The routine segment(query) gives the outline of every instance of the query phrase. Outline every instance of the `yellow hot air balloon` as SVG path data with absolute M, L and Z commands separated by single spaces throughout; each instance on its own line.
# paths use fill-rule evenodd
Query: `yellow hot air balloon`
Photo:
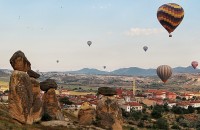
M 166 65 L 162 65 L 158 67 L 157 70 L 157 74 L 158 76 L 164 83 L 171 77 L 172 73 L 172 68 L 170 66 Z
M 183 8 L 179 5 L 174 3 L 167 3 L 169 4 L 165 4 L 161 6 L 160 6 L 157 12 L 157 17 L 161 25 L 168 31 L 169 35 L 169 37 L 172 37 L 171 32 L 173 32 L 181 22 L 183 20 L 184 16 L 184 12 Z

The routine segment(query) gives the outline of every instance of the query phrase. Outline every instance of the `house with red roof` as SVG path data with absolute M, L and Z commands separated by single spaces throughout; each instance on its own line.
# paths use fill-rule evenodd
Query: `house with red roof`
M 171 100 L 175 100 L 177 95 L 176 93 L 172 92 L 167 92 L 166 94 L 166 98 L 170 99 Z
M 193 105 L 189 103 L 191 102 L 180 102 L 176 104 L 178 105 L 177 106 L 181 107 L 182 108 L 188 109 L 189 106 L 191 106 Z
M 198 100 L 196 101 L 191 101 L 190 104 L 195 108 L 200 107 L 200 101 Z
M 143 108 L 141 104 L 136 102 L 130 102 L 126 103 L 122 105 L 119 106 L 127 112 L 130 112 L 131 110 L 132 109 L 138 111 L 142 111 L 142 107 Z
M 153 94 L 154 98 L 163 99 L 167 98 L 166 97 L 166 92 L 158 91 Z
M 194 98 L 193 97 L 193 95 L 188 93 L 184 93 L 180 95 L 181 98 L 185 98 L 186 100 Z

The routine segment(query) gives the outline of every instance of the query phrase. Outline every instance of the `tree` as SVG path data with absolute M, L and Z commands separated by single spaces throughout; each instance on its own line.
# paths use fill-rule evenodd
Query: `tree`
M 163 107 L 165 112 L 169 112 L 169 108 L 167 103 L 165 103 Z
M 178 127 L 180 126 L 174 123 L 171 127 L 171 129 L 181 130 L 180 129 L 182 128 Z
M 9 93 L 9 90 L 8 89 L 3 92 L 5 93 Z
M 186 98 L 184 97 L 181 99 L 184 101 L 186 101 Z
M 189 113 L 194 113 L 195 109 L 194 107 L 190 106 L 188 106 L 188 109 Z
M 166 119 L 162 118 L 159 118 L 156 123 L 157 128 L 167 130 L 169 129 L 169 125 Z
M 68 105 L 72 105 L 74 103 L 70 101 L 69 100 L 67 97 L 64 97 L 59 99 L 60 103 L 67 104 Z
M 130 116 L 131 119 L 138 121 L 142 116 L 142 115 L 141 111 L 136 111 L 133 109 L 131 109 Z
M 178 114 L 183 114 L 183 112 L 182 108 L 177 106 L 173 106 L 171 110 L 173 113 Z
M 161 118 L 162 116 L 161 112 L 157 110 L 153 110 L 151 114 L 152 117 L 158 119 L 156 118 Z
M 145 122 L 141 121 L 137 124 L 137 126 L 142 128 L 143 126 L 144 128 L 144 123 Z

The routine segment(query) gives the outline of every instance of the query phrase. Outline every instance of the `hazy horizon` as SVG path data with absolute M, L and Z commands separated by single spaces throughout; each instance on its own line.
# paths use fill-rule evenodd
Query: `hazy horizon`
M 12 69 L 9 60 L 13 53 L 19 50 L 23 51 L 32 65 L 32 70 L 49 71 L 67 71 L 78 70 L 84 68 L 93 68 L 103 70 L 103 66 L 106 66 L 105 71 L 112 71 L 121 68 L 137 67 L 147 69 L 152 68 L 156 68 L 160 65 L 166 64 L 171 66 L 172 68 L 180 66 L 185 67 L 189 66 L 193 60 L 200 61 L 200 52 L 198 48 L 200 48 L 199 40 L 200 28 L 199 23 L 200 15 L 198 15 L 200 2 L 193 0 L 189 1 L 183 0 L 158 0 L 138 1 L 128 0 L 124 1 L 116 0 L 87 0 L 83 1 L 79 0 L 75 1 L 71 0 L 66 1 L 62 0 L 29 0 L 31 1 L 21 0 L 18 1 L 12 0 L 0 2 L 1 21 L 0 22 L 0 41 L 1 45 L 0 50 L 0 69 Z M 158 8 L 165 3 L 177 3 L 183 7 L 185 14 L 183 21 L 172 34 L 173 38 L 169 38 L 167 32 L 160 24 L 157 19 L 156 13 Z M 144 53 L 143 46 L 148 46 L 148 51 Z M 92 45 L 89 47 L 86 41 L 92 41 Z M 59 59 L 59 63 L 55 62 Z

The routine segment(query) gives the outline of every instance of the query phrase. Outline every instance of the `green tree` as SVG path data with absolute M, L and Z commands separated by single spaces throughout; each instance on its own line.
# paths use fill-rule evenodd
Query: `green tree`
M 142 128 L 143 126 L 144 128 L 144 123 L 145 122 L 141 121 L 137 124 L 137 126 Z
M 188 106 L 188 109 L 189 113 L 194 113 L 195 109 L 194 107 L 190 106 Z
M 158 119 L 156 118 L 161 118 L 162 117 L 162 113 L 161 112 L 157 110 L 153 110 L 151 114 L 152 117 Z
M 183 109 L 182 108 L 177 106 L 173 106 L 171 110 L 173 113 L 178 114 L 183 114 Z
M 165 103 L 163 107 L 165 112 L 169 112 L 169 108 L 167 103 Z
M 174 123 L 171 127 L 171 129 L 181 130 L 181 129 L 178 124 L 176 124 Z
M 142 116 L 142 115 L 141 111 L 136 111 L 133 109 L 131 109 L 130 116 L 131 119 L 134 120 L 138 121 Z
M 67 104 L 68 105 L 72 105 L 74 103 L 70 101 L 69 100 L 67 97 L 64 97 L 59 99 L 60 103 Z
M 166 119 L 162 118 L 159 118 L 156 122 L 156 124 L 157 128 L 167 130 L 169 129 L 169 125 Z

